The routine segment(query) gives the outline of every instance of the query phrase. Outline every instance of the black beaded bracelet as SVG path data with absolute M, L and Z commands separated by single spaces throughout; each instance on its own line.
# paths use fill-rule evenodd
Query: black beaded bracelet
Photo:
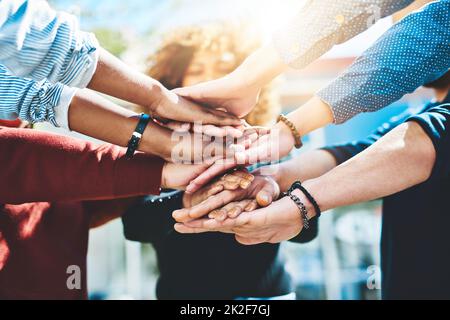
M 128 160 L 132 159 L 139 146 L 141 140 L 144 132 L 151 119 L 150 115 L 145 114 L 141 114 L 139 120 L 138 124 L 128 144 L 128 148 L 126 153 L 126 157 Z
M 296 181 L 291 187 L 288 192 L 290 194 L 295 190 L 299 190 L 305 195 L 308 200 L 312 205 L 316 213 L 316 217 L 319 218 L 321 215 L 321 210 L 318 204 L 314 198 L 303 186 L 300 181 Z

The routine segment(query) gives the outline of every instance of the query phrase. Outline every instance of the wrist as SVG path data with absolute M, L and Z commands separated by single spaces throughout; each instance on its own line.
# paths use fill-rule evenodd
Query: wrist
M 272 175 L 270 176 L 273 178 L 280 188 L 280 191 L 283 192 L 287 191 L 290 185 L 291 184 L 287 185 L 285 181 L 286 175 L 285 171 L 286 172 L 285 168 L 284 163 L 283 163 L 276 165 L 275 169 Z
M 329 124 L 333 123 L 334 119 L 333 113 L 331 107 L 326 103 L 316 96 L 315 96 L 299 108 L 293 112 L 288 115 L 289 120 L 293 123 L 302 137 L 310 133 L 315 130 L 323 127 Z
M 169 174 L 168 171 L 170 171 L 169 166 L 170 168 L 170 164 L 167 162 L 165 162 L 163 166 L 161 177 L 161 189 L 167 189 L 167 175 Z
M 171 158 L 171 151 L 172 141 L 170 131 L 164 128 L 153 122 L 151 122 L 147 127 L 145 131 L 139 147 L 139 151 L 155 155 L 167 160 Z
M 298 190 L 295 190 L 291 193 L 296 196 L 297 196 L 304 205 L 307 211 L 307 216 L 309 220 L 315 217 L 316 215 L 314 207 L 312 204 L 304 194 L 302 191 Z
M 283 157 L 286 156 L 294 149 L 295 145 L 295 138 L 291 130 L 286 124 L 282 122 L 278 122 L 275 126 L 275 129 L 278 131 L 279 137 L 280 142 L 285 146 L 284 148 L 280 147 L 280 152 Z
M 324 189 L 324 184 L 320 182 L 321 177 L 317 177 L 319 178 L 311 179 L 306 181 L 302 184 L 303 186 L 313 198 L 316 201 L 320 211 L 324 212 L 330 209 L 323 200 L 320 196 L 321 194 Z M 307 197 L 303 194 L 303 198 L 301 199 L 305 198 L 308 203 L 313 206 L 311 210 L 311 212 L 315 217 L 317 213 L 316 211 L 313 204 L 309 201 Z
M 148 95 L 146 99 L 142 105 L 146 106 L 149 110 L 152 116 L 158 115 L 158 111 L 165 103 L 168 99 L 168 90 L 159 82 L 155 80 L 149 78 L 148 88 L 147 91 Z

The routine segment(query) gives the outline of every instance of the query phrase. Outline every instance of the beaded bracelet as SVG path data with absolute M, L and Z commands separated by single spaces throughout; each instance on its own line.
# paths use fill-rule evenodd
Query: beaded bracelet
M 299 149 L 303 146 L 303 142 L 302 141 L 301 136 L 294 124 L 285 116 L 281 114 L 281 115 L 278 116 L 277 122 L 283 122 L 291 131 L 294 137 L 295 141 L 295 146 L 298 150 Z

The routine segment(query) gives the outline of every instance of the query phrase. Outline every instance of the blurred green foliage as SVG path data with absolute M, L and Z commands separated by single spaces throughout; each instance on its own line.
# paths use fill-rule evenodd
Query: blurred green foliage
M 126 51 L 127 47 L 127 42 L 123 35 L 120 31 L 113 30 L 106 28 L 97 28 L 93 30 L 101 46 L 108 51 L 118 57 L 119 57 Z

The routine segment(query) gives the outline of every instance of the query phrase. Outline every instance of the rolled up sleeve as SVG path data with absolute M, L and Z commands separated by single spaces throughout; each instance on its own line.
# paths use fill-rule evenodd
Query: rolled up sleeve
M 450 104 L 445 104 L 431 109 L 424 113 L 409 118 L 408 121 L 413 121 L 419 124 L 432 141 L 436 152 L 436 162 L 430 179 L 437 180 L 450 177 L 450 132 L 449 134 L 450 126 Z
M 69 106 L 74 95 L 77 89 L 67 87 L 60 83 L 53 84 L 45 80 L 37 81 L 21 78 L 11 75 L 5 67 L 0 65 L 0 119 L 13 120 L 18 118 L 32 123 L 43 122 L 49 122 L 56 126 L 61 127 L 68 128 L 68 123 L 67 119 Z
M 80 30 L 77 18 L 66 13 L 53 11 L 46 1 L 40 0 L 29 1 L 25 0 L 2 0 L 0 4 L 0 62 L 4 65 L 16 76 L 29 78 L 39 81 L 45 79 L 52 83 L 61 83 L 72 87 L 83 88 L 87 86 L 95 73 L 98 60 L 98 50 L 99 45 L 94 35 Z

